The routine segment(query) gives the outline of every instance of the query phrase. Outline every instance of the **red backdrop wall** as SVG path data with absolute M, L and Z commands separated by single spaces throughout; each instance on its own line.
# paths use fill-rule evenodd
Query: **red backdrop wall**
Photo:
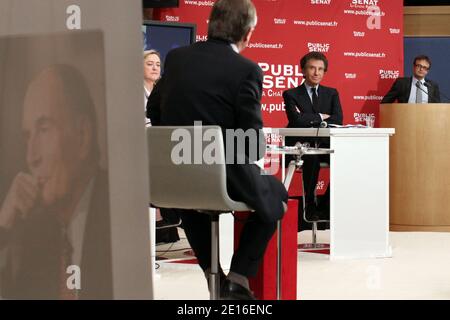
M 243 54 L 259 64 L 264 71 L 264 90 L 262 104 L 264 123 L 266 127 L 284 127 L 287 123 L 281 94 L 285 90 L 299 85 L 303 79 L 299 65 L 300 57 L 310 51 L 320 51 L 327 55 L 329 62 L 329 69 L 323 81 L 324 85 L 337 88 L 339 92 L 344 114 L 344 123 L 365 123 L 365 115 L 373 114 L 378 118 L 380 100 L 390 87 L 394 79 L 403 73 L 403 0 L 253 0 L 258 12 L 258 24 L 250 44 Z M 155 10 L 155 18 L 162 21 L 188 22 L 197 24 L 197 41 L 206 40 L 208 16 L 214 1 L 190 0 L 180 0 L 179 8 Z
M 250 44 L 243 54 L 260 65 L 264 72 L 264 86 L 262 104 L 263 119 L 265 127 L 285 127 L 287 123 L 282 96 L 283 91 L 301 84 L 303 79 L 299 65 L 300 58 L 310 51 L 322 51 L 329 59 L 329 68 L 322 83 L 338 89 L 343 110 L 345 124 L 365 124 L 365 115 L 374 115 L 378 126 L 379 103 L 392 84 L 395 78 L 403 74 L 403 0 L 253 0 L 258 14 L 258 23 Z M 210 11 L 215 1 L 189 0 L 180 0 L 179 8 L 154 10 L 155 20 L 190 23 L 197 23 L 197 41 L 207 40 L 207 24 Z M 320 176 L 317 187 L 318 195 L 325 191 L 329 178 L 328 171 L 323 171 Z M 295 175 L 290 190 L 291 195 L 301 195 L 299 176 Z M 278 139 L 267 142 L 278 143 Z

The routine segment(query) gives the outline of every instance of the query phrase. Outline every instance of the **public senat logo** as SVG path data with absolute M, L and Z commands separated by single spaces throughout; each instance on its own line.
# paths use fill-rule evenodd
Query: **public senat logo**
M 352 0 L 351 4 L 355 6 L 377 6 L 379 1 L 380 0 Z
M 283 25 L 285 25 L 287 21 L 286 19 L 276 18 L 274 18 L 274 24 Z
M 321 191 L 319 190 L 324 190 L 325 188 L 325 181 L 321 180 L 322 181 L 318 181 L 316 185 L 316 190 Z
M 331 0 L 311 0 L 311 4 L 314 5 L 329 5 L 331 4 Z
M 379 72 L 380 79 L 397 79 L 399 76 L 399 70 L 384 70 L 380 69 Z
M 196 35 L 196 42 L 199 42 L 208 40 L 208 36 L 205 34 L 203 35 Z
M 345 73 L 345 78 L 348 79 L 355 79 L 357 78 L 357 74 L 355 73 Z
M 263 89 L 270 89 L 267 93 L 268 96 L 282 96 L 282 90 L 293 88 L 301 85 L 301 81 L 303 77 L 299 64 L 294 65 L 282 64 L 270 64 L 266 62 L 259 62 L 258 64 L 262 70 L 264 74 L 263 83 Z M 267 94 L 264 91 L 263 96 Z
M 375 117 L 375 114 L 373 113 L 354 113 L 353 115 L 355 123 L 361 122 L 365 122 L 365 121 L 368 116 L 372 116 Z
M 171 22 L 178 22 L 180 21 L 180 17 L 179 16 L 175 16 L 167 15 L 165 16 L 166 20 L 166 21 Z
M 308 45 L 309 52 L 315 51 L 316 52 L 323 52 L 327 53 L 328 52 L 330 48 L 330 44 L 328 43 L 312 43 L 308 42 L 307 47 Z

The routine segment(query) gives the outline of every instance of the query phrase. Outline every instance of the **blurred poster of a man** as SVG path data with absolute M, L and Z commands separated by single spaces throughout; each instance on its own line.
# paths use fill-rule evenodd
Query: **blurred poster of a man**
M 52 65 L 39 73 L 31 82 L 26 91 L 23 108 L 22 125 L 26 146 L 26 156 L 27 170 L 16 175 L 0 207 L 0 282 L 1 288 L 0 297 L 22 299 L 112 299 L 111 250 L 109 209 L 109 193 L 107 173 L 99 168 L 100 151 L 97 141 L 97 130 L 96 109 L 85 80 L 78 70 L 68 65 Z M 69 285 L 71 275 L 80 276 L 79 284 L 74 288 Z M 79 273 L 71 272 L 69 266 L 78 266 Z

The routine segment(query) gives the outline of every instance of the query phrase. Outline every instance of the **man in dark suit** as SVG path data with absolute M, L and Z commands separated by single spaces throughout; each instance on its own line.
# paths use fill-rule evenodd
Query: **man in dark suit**
M 260 142 L 264 146 L 264 137 L 259 130 L 263 127 L 260 102 L 262 91 L 262 71 L 257 64 L 243 57 L 238 53 L 245 48 L 249 41 L 256 23 L 256 9 L 250 0 L 217 0 L 214 5 L 210 16 L 208 30 L 208 41 L 173 50 L 167 55 L 164 75 L 152 93 L 147 108 L 147 115 L 155 125 L 193 126 L 195 121 L 201 121 L 205 125 L 219 125 L 223 130 L 230 129 L 254 130 L 259 134 Z M 253 299 L 248 284 L 248 277 L 255 276 L 268 243 L 276 228 L 276 221 L 283 216 L 285 209 L 283 202 L 287 203 L 287 193 L 281 182 L 271 176 L 261 175 L 259 168 L 247 158 L 245 164 L 227 163 L 227 190 L 232 199 L 244 202 L 255 210 L 243 228 L 239 245 L 233 256 L 230 271 L 226 279 L 221 282 L 221 297 L 227 299 Z M 204 272 L 208 274 L 210 267 L 210 221 L 208 216 L 179 209 L 182 218 L 184 230 Z
M 97 141 L 97 125 L 94 104 L 82 75 L 73 66 L 55 65 L 44 70 L 29 84 L 25 98 L 22 125 L 26 141 L 26 159 L 28 170 L 18 173 L 0 207 L 0 297 L 16 299 L 112 299 L 112 280 L 108 174 L 99 168 L 99 149 Z
M 413 64 L 413 77 L 405 77 L 396 79 L 390 90 L 384 97 L 380 103 L 392 103 L 396 101 L 400 103 L 440 103 L 440 93 L 438 84 L 430 80 L 425 78 L 431 67 L 431 59 L 425 55 L 420 55 L 415 58 Z
M 342 124 L 343 118 L 342 110 L 337 90 L 320 84 L 328 68 L 328 61 L 324 54 L 317 52 L 310 52 L 301 58 L 300 64 L 305 81 L 301 86 L 287 90 L 283 93 L 289 128 L 303 128 L 325 126 L 329 124 Z M 324 219 L 329 216 L 329 189 L 328 187 L 322 202 L 318 204 L 315 197 L 315 190 L 318 179 L 321 161 L 329 161 L 329 156 L 307 155 L 303 157 L 303 180 L 305 188 L 304 193 L 306 204 L 306 215 L 308 219 L 315 220 Z M 294 144 L 298 141 L 303 143 L 308 142 L 314 147 L 318 147 L 329 148 L 329 138 L 293 138 L 286 141 L 287 144 Z

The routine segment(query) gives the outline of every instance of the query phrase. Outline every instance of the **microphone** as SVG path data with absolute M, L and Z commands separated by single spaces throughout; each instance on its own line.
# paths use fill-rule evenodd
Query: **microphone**
M 420 90 L 425 93 L 430 97 L 428 93 L 428 92 L 421 88 L 423 87 L 420 86 L 420 82 L 418 80 L 415 85 L 417 89 L 421 89 Z M 428 88 L 431 86 L 425 82 L 424 81 L 424 85 Z
M 318 140 L 319 140 L 319 132 L 320 128 L 326 128 L 327 126 L 327 122 L 323 121 L 321 121 L 317 128 L 316 135 L 315 143 L 315 147 L 316 149 L 318 148 L 320 144 Z
M 426 81 L 425 80 L 424 84 L 427 88 L 431 88 L 431 83 L 430 83 Z M 443 96 L 445 96 L 443 97 L 450 101 L 450 98 L 442 92 L 438 92 Z M 416 84 L 417 86 L 417 83 Z
M 310 126 L 314 128 L 318 127 L 321 128 L 326 128 L 328 126 L 327 122 L 322 120 L 319 121 L 315 120 L 317 121 L 312 120 L 314 121 L 310 121 Z
M 420 85 L 421 82 L 419 81 L 417 81 L 415 85 L 415 86 L 423 92 L 427 94 L 429 96 L 428 92 L 423 89 L 422 88 Z M 429 87 L 426 83 L 425 81 L 424 84 L 426 87 Z

